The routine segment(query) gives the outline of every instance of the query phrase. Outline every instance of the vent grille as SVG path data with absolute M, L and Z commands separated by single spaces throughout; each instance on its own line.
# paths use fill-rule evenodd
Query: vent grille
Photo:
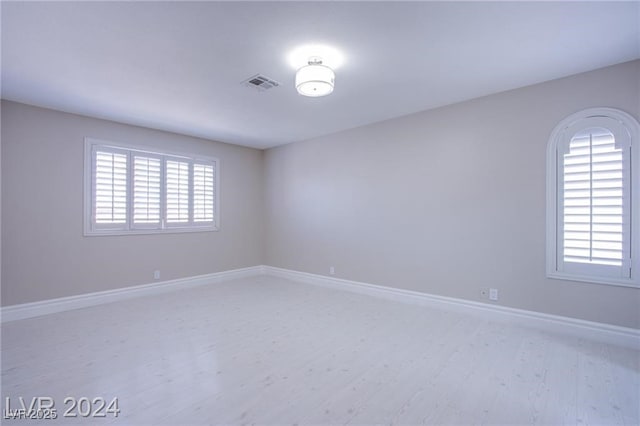
M 261 74 L 257 74 L 243 81 L 241 84 L 247 87 L 253 88 L 261 91 L 265 91 L 279 86 L 281 84 Z

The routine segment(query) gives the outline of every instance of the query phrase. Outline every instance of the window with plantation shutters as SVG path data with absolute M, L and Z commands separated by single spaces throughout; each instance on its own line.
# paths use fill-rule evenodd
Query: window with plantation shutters
M 163 232 L 184 232 L 217 230 L 219 225 L 217 194 L 218 182 L 218 160 L 214 158 L 189 156 L 170 153 L 155 152 L 151 150 L 87 138 L 85 142 L 85 235 L 133 234 Z
M 637 173 L 632 167 L 636 153 L 631 148 L 638 134 L 637 121 L 624 112 L 608 108 L 587 110 L 570 116 L 556 127 L 549 142 L 548 158 L 547 203 L 547 273 L 551 278 L 555 278 L 611 284 L 637 286 L 638 248 L 638 223 L 633 223 L 638 195 L 638 185 L 634 188 L 633 182 L 637 180 Z
M 93 188 L 94 196 L 92 202 L 92 217 L 97 227 L 105 229 L 118 229 L 126 226 L 127 220 L 128 157 L 125 152 L 113 149 L 107 150 L 95 151 L 93 155 Z
M 194 222 L 208 222 L 213 220 L 214 214 L 214 199 L 215 195 L 214 186 L 214 180 L 215 166 L 212 164 L 194 164 L 194 172 L 193 185 L 194 185 L 193 198 Z
M 135 227 L 144 228 L 153 228 L 158 226 L 161 222 L 161 159 L 157 157 L 152 157 L 148 155 L 133 153 L 133 223 Z
M 185 223 L 189 222 L 189 199 L 190 187 L 189 183 L 190 169 L 190 163 L 185 161 L 167 160 L 166 163 L 166 221 L 168 224 Z
M 578 133 L 570 140 L 568 152 L 563 155 L 563 261 L 584 264 L 622 266 L 625 259 L 624 240 L 624 230 L 628 217 L 627 210 L 629 206 L 624 201 L 624 192 L 629 185 L 628 172 L 623 165 L 623 147 L 616 147 L 614 134 L 604 128 L 591 128 Z

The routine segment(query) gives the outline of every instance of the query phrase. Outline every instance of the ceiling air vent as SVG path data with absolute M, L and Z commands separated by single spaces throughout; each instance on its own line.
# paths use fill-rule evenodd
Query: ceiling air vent
M 281 84 L 274 80 L 267 77 L 263 75 L 257 74 L 243 81 L 241 84 L 248 87 L 256 89 L 260 91 L 264 91 L 278 86 Z

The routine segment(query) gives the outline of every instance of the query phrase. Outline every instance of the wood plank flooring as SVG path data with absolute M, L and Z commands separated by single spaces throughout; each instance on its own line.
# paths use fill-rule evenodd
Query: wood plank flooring
M 3 419 L 2 424 L 93 424 L 150 425 L 231 424 L 377 424 L 640 425 L 640 351 L 488 320 L 479 313 L 467 315 L 405 304 L 268 277 L 256 277 L 3 324 L 1 344 L 3 418 L 7 397 L 12 409 L 19 408 L 19 396 L 28 403 L 35 396 L 53 397 L 58 416 L 56 420 Z M 120 416 L 63 418 L 65 397 L 118 399 Z

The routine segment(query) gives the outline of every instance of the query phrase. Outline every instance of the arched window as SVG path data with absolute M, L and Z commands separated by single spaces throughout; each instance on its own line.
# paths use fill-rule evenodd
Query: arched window
M 548 143 L 547 160 L 547 276 L 553 278 L 631 286 L 640 286 L 639 273 L 640 241 L 640 175 L 637 170 L 640 166 L 640 126 L 634 118 L 625 112 L 610 108 L 592 108 L 571 115 L 558 124 L 552 133 Z

